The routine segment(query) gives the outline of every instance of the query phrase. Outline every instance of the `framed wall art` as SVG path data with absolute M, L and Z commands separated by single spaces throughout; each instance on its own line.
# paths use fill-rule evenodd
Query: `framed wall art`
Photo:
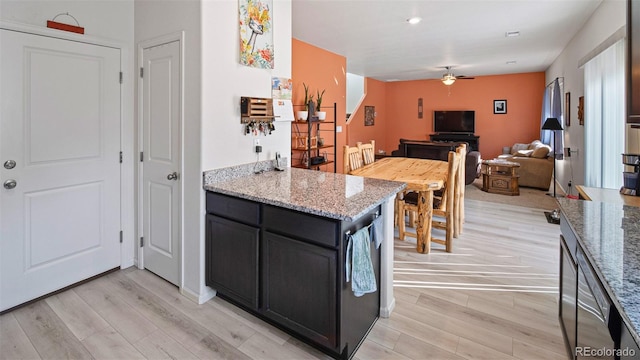
M 584 125 L 584 96 L 580 96 L 578 100 L 579 100 L 578 105 L 578 115 L 579 125 Z
M 365 106 L 365 112 L 364 125 L 367 126 L 372 126 L 374 125 L 375 111 L 375 107 L 373 106 Z
M 493 113 L 496 114 L 506 114 L 507 112 L 507 100 L 494 100 L 494 109 Z
M 272 10 L 272 0 L 238 0 L 240 35 L 240 63 L 246 66 L 264 69 L 274 69 L 274 56 Z

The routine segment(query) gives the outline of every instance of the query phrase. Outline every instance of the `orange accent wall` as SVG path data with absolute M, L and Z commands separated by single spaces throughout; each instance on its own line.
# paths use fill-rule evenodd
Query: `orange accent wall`
M 545 85 L 545 76 L 543 72 L 488 76 L 479 76 L 472 80 L 458 80 L 451 86 L 447 87 L 438 80 L 428 80 L 406 81 L 386 83 L 386 117 L 385 121 L 386 151 L 396 150 L 399 138 L 416 139 L 428 139 L 428 135 L 433 133 L 433 110 L 474 110 L 476 115 L 475 134 L 480 136 L 480 151 L 483 159 L 489 159 L 501 154 L 503 146 L 509 146 L 516 142 L 528 143 L 540 137 L 542 101 Z M 493 100 L 507 100 L 507 114 L 493 114 Z M 418 98 L 423 98 L 423 118 L 418 120 Z M 369 93 L 368 87 L 365 91 Z
M 480 151 L 483 159 L 490 159 L 502 153 L 502 148 L 517 142 L 526 143 L 539 138 L 542 102 L 545 85 L 545 73 L 541 72 L 485 76 L 478 76 L 471 80 L 458 80 L 449 88 L 436 79 L 392 82 L 387 83 L 368 78 L 365 79 L 365 98 L 359 108 L 355 110 L 350 123 L 346 126 L 346 58 L 296 39 L 292 39 L 292 70 L 294 110 L 300 109 L 304 92 L 302 82 L 306 83 L 315 96 L 317 89 L 326 89 L 324 100 L 326 106 L 337 103 L 337 125 L 343 127 L 343 132 L 337 134 L 337 171 L 342 172 L 342 151 L 345 144 L 353 146 L 359 141 L 366 142 L 376 139 L 376 148 L 390 152 L 396 149 L 400 138 L 415 139 L 428 139 L 428 135 L 433 133 L 433 110 L 474 110 L 476 114 L 476 135 L 480 136 Z M 376 114 L 374 126 L 364 126 L 364 105 L 375 107 Z M 507 100 L 507 114 L 493 114 L 493 100 Z M 418 98 L 423 98 L 423 119 L 418 119 Z
M 293 38 L 292 43 L 292 80 L 293 84 L 292 99 L 294 106 L 294 111 L 303 109 L 304 95 L 303 83 L 308 84 L 310 94 L 314 94 L 314 102 L 317 97 L 316 92 L 325 88 L 322 106 L 327 112 L 327 121 L 333 117 L 331 107 L 335 102 L 337 105 L 337 125 L 343 127 L 343 132 L 337 134 L 337 171 L 342 173 L 343 165 L 343 147 L 346 136 L 345 130 L 346 118 L 346 58 Z M 292 165 L 300 161 L 295 158 L 299 152 L 292 152 Z M 325 171 L 333 171 L 333 164 L 325 166 Z M 334 138 L 323 137 L 326 143 L 332 142 Z M 295 125 L 292 125 L 292 135 L 295 135 Z
M 386 132 L 388 124 L 388 115 L 386 103 L 387 85 L 386 83 L 369 78 L 365 78 L 365 96 L 359 108 L 355 110 L 347 127 L 347 145 L 354 146 L 359 142 L 370 142 L 372 139 L 376 141 L 375 145 L 376 151 L 379 149 L 387 149 L 394 144 L 388 144 L 389 139 Z M 364 126 L 365 111 L 364 106 L 374 106 L 376 115 L 374 119 L 374 126 Z

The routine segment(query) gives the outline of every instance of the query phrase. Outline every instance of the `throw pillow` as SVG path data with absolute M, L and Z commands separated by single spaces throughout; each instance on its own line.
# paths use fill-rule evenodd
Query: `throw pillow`
M 534 151 L 535 150 L 520 150 L 514 155 L 517 156 L 526 157 L 530 157 Z
M 530 149 L 534 150 L 540 145 L 545 145 L 539 140 L 533 140 L 529 145 L 528 149 Z
M 512 146 L 511 153 L 512 155 L 516 155 L 519 150 L 526 150 L 529 148 L 529 144 L 516 143 Z
M 540 145 L 535 149 L 534 149 L 532 155 L 531 153 L 531 157 L 538 158 L 544 158 L 548 156 L 551 151 L 551 147 L 547 145 Z

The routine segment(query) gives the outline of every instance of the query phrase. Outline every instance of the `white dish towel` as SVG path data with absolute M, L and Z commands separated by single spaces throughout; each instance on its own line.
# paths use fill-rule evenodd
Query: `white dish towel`
M 356 297 L 360 297 L 367 293 L 371 293 L 377 291 L 376 280 L 370 253 L 370 242 L 369 227 L 364 227 L 352 235 L 349 235 L 346 258 L 346 281 L 349 282 L 350 278 L 353 292 Z

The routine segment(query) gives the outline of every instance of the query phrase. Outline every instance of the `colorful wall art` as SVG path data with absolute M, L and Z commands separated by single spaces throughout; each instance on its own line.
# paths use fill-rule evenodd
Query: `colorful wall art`
M 240 51 L 240 63 L 247 66 L 265 69 L 274 69 L 274 58 L 272 10 L 272 0 L 239 0 Z

